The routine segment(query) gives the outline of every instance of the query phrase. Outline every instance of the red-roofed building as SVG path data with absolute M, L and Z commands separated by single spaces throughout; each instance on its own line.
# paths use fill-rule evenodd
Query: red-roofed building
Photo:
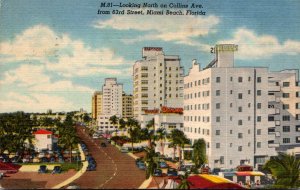
M 44 129 L 40 129 L 33 133 L 35 136 L 35 148 L 37 151 L 46 150 L 44 149 L 52 150 L 53 142 L 53 133 L 50 131 Z

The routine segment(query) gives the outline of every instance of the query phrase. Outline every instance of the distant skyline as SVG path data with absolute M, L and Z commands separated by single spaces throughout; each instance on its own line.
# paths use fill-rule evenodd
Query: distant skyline
M 102 15 L 96 14 L 102 1 L 62 0 L 0 0 L 0 112 L 24 111 L 29 112 L 45 112 L 51 108 L 53 112 L 79 110 L 81 108 L 91 112 L 91 98 L 94 91 L 100 90 L 106 77 L 116 77 L 119 83 L 123 83 L 125 93 L 132 93 L 132 65 L 141 58 L 142 48 L 150 46 L 162 47 L 166 55 L 179 55 L 186 74 L 191 66 L 192 59 L 196 59 L 204 67 L 215 57 L 210 52 L 210 48 L 219 43 L 233 43 L 239 45 L 239 50 L 235 55 L 235 66 L 250 66 L 269 67 L 271 71 L 278 71 L 286 69 L 300 69 L 300 1 L 294 0 L 280 0 L 270 1 L 266 0 L 242 1 L 238 0 L 226 1 L 219 0 L 171 1 L 138 1 L 138 3 L 163 3 L 167 4 L 179 2 L 185 4 L 197 3 L 202 5 L 206 15 L 190 16 L 130 15 Z M 137 3 L 136 1 L 116 0 L 112 3 Z

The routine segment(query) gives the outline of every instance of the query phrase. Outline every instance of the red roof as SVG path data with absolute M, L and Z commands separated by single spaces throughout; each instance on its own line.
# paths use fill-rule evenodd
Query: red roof
M 52 132 L 44 129 L 39 129 L 41 130 L 36 130 L 38 131 L 34 132 L 35 136 L 37 134 L 46 134 L 44 135 L 54 134 Z

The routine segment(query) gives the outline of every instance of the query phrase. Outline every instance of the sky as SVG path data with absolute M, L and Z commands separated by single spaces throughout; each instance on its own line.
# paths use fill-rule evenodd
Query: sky
M 186 74 L 191 66 L 192 60 L 196 59 L 203 66 L 207 65 L 214 57 L 210 52 L 210 48 L 221 43 L 237 44 L 240 48 L 235 54 L 235 66 L 268 67 L 270 71 L 277 71 L 287 69 L 300 69 L 300 1 L 294 0 L 254 0 L 248 1 L 236 0 L 226 1 L 222 0 L 168 1 L 154 1 L 150 0 L 138 1 L 116 0 L 111 1 L 114 5 L 128 6 L 133 4 L 156 3 L 158 8 L 100 7 L 102 2 L 110 1 L 80 0 L 0 0 L 0 112 L 12 112 L 16 111 L 35 112 L 45 112 L 51 108 L 53 112 L 78 110 L 82 108 L 91 112 L 91 98 L 94 91 L 101 90 L 105 78 L 116 77 L 119 83 L 123 84 L 125 93 L 132 93 L 132 67 L 135 61 L 142 59 L 142 47 L 162 47 L 166 55 L 179 55 Z M 135 15 L 97 14 L 99 10 L 103 11 L 124 10 L 144 10 L 165 10 L 164 15 Z M 205 12 L 205 15 L 185 15 L 187 9 Z M 165 15 L 166 10 L 175 11 L 182 11 L 184 15 Z M 189 6 L 187 8 L 176 8 L 168 7 L 178 3 Z M 202 5 L 202 8 L 189 8 L 193 3 Z M 161 8 L 160 4 L 165 4 L 168 8 Z

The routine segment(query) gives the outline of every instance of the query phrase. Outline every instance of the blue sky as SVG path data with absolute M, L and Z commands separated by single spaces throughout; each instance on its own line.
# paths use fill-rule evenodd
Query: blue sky
M 225 1 L 221 0 L 179 1 L 179 3 L 190 5 L 194 3 L 203 5 L 206 16 L 200 16 L 118 15 L 97 15 L 101 1 L 66 0 L 62 1 L 58 0 L 0 0 L 0 112 L 8 112 L 22 110 L 28 112 L 43 112 L 49 109 L 56 111 L 66 111 L 84 109 L 91 111 L 91 96 L 94 91 L 100 89 L 106 77 L 117 77 L 119 82 L 124 84 L 124 90 L 128 93 L 132 93 L 131 68 L 135 61 L 141 59 L 141 48 L 147 46 L 162 46 L 166 55 L 179 55 L 186 74 L 190 67 L 192 59 L 197 59 L 203 66 L 207 64 L 213 59 L 214 55 L 210 53 L 210 48 L 219 43 L 234 43 L 239 45 L 239 50 L 236 54 L 235 66 L 260 66 L 269 67 L 272 72 L 285 69 L 300 69 L 300 1 L 295 0 L 255 1 L 243 1 L 239 0 Z M 136 1 L 114 0 L 113 3 L 150 3 L 165 4 L 176 3 L 176 1 Z M 187 9 L 181 9 L 184 13 Z M 169 9 L 176 11 L 180 9 Z

